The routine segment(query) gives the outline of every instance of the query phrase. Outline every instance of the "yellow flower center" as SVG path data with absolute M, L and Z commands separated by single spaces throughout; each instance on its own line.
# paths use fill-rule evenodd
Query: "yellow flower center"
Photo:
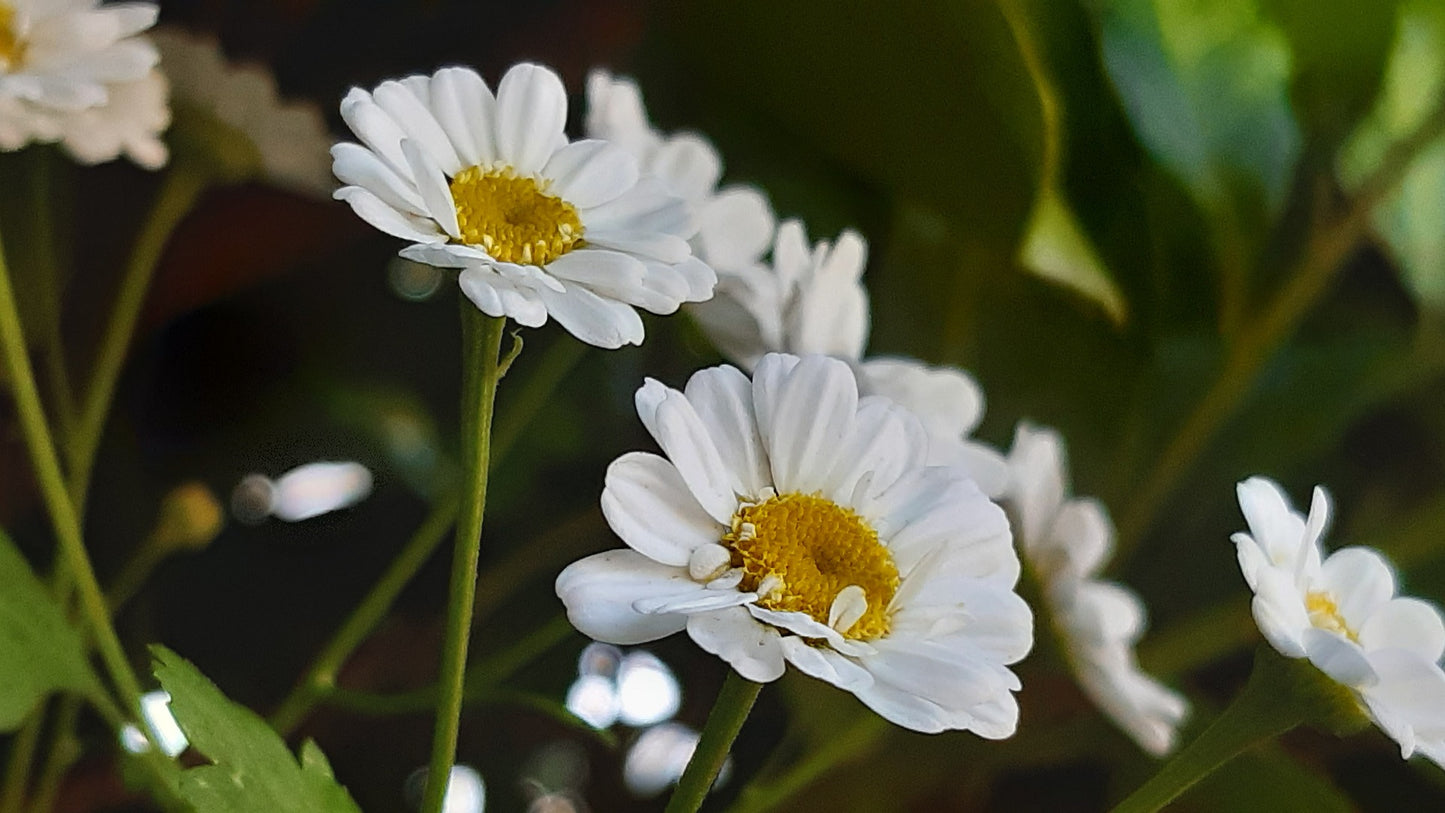
M 486 168 L 475 166 L 461 171 L 450 181 L 450 191 L 456 206 L 462 243 L 482 248 L 495 259 L 505 262 L 532 265 L 545 265 L 582 244 L 583 227 L 575 206 L 560 198 L 545 193 L 545 183 L 528 176 L 519 176 L 509 167 Z
M 1359 643 L 1358 635 L 1347 624 L 1341 615 L 1337 604 L 1330 594 L 1322 591 L 1312 591 L 1307 594 L 1306 607 L 1311 624 L 1317 628 L 1343 635 L 1352 641 Z
M 16 30 L 15 23 L 16 11 L 8 4 L 0 1 L 0 71 L 8 70 L 19 64 L 24 54 L 25 44 Z
M 853 639 L 870 640 L 889 633 L 888 606 L 901 581 L 890 551 L 878 541 L 877 532 L 854 512 L 816 495 L 789 493 L 769 498 L 758 504 L 743 504 L 733 516 L 732 529 L 721 542 L 731 553 L 731 565 L 744 571 L 739 589 L 759 593 L 758 605 L 769 610 L 801 612 Z M 855 612 L 844 612 L 841 622 L 834 610 L 839 593 L 851 587 L 854 596 L 860 587 L 867 606 L 854 621 Z

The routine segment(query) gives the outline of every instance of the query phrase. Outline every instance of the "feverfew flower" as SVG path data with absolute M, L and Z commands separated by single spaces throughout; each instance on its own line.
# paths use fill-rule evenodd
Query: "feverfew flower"
M 177 28 L 165 27 L 155 30 L 152 35 L 162 57 L 161 64 L 171 84 L 173 105 L 186 105 L 206 113 L 244 137 L 254 147 L 258 164 L 253 170 L 272 183 L 312 195 L 329 195 L 335 186 L 330 171 L 329 150 L 332 140 L 319 109 L 313 103 L 280 100 L 272 74 L 261 65 L 236 65 L 228 62 L 215 38 L 199 36 Z
M 1008 466 L 1000 452 L 968 436 L 981 421 L 984 411 L 983 391 L 965 371 L 949 367 L 935 367 L 902 357 L 863 358 L 870 328 L 869 299 L 860 279 L 867 261 L 867 244 L 860 234 L 846 229 L 835 242 L 824 240 L 810 246 L 803 224 L 789 219 L 778 228 L 770 267 L 756 266 L 721 274 L 716 297 L 693 308 L 692 313 L 723 354 L 749 370 L 765 352 L 826 353 L 854 365 L 861 393 L 882 395 L 900 403 L 921 418 L 931 437 L 930 463 L 965 466 L 987 495 L 999 497 L 1007 488 Z
M 627 150 L 637 160 L 643 172 L 659 178 L 671 193 L 687 200 L 697 213 L 699 228 L 692 240 L 694 253 L 719 273 L 719 287 L 730 283 L 729 273 L 745 271 L 757 265 L 772 242 L 776 220 L 765 196 L 757 189 L 739 184 L 718 189 L 723 164 L 715 147 L 700 134 L 686 132 L 665 136 L 651 127 L 638 86 L 631 78 L 618 78 L 603 70 L 594 70 L 588 75 L 586 131 L 589 137 L 604 139 Z
M 610 465 L 601 502 L 607 521 L 630 548 L 593 555 L 563 569 L 555 585 L 574 626 L 594 639 L 634 645 L 685 630 L 698 645 L 725 660 L 745 678 L 763 683 L 781 677 L 786 663 L 855 694 L 863 703 L 894 723 L 925 733 L 964 728 L 987 738 L 1008 737 L 1017 727 L 1016 676 L 1006 667 L 1025 656 L 1032 644 L 1032 612 L 1013 589 L 1020 571 L 1005 517 L 961 468 L 926 466 L 928 436 L 914 415 L 883 397 L 860 397 L 852 370 L 836 358 L 771 354 L 759 361 L 753 380 L 729 366 L 694 373 L 682 393 L 650 380 L 637 392 L 638 413 L 667 456 L 633 451 Z
M 164 165 L 168 155 L 159 135 L 169 123 L 166 79 L 154 69 L 158 59 L 154 46 L 139 33 L 154 25 L 158 9 L 153 3 L 128 3 L 100 6 L 97 0 L 0 0 L 0 150 L 14 151 L 32 142 L 60 142 L 82 164 L 102 163 L 123 154 L 150 170 Z
M 1114 530 L 1105 510 L 1096 500 L 1070 497 L 1064 443 L 1054 430 L 1019 425 L 1009 459 L 1013 476 L 1010 500 L 1017 522 L 1015 526 L 1024 560 L 1038 579 L 1064 653 L 1088 697 L 1150 754 L 1161 755 L 1173 748 L 1178 728 L 1189 708 L 1184 698 L 1141 671 L 1136 662 L 1134 646 L 1146 626 L 1146 611 L 1137 595 L 1123 586 L 1099 580 L 1096 576 L 1112 552 Z
M 569 142 L 564 133 L 567 99 L 561 80 L 549 68 L 521 63 L 505 73 L 495 96 L 474 70 L 451 68 L 380 84 L 371 93 L 355 88 L 342 100 L 341 114 L 362 143 L 343 143 L 333 146 L 333 172 L 346 185 L 334 194 L 379 230 L 412 242 L 400 255 L 419 262 L 460 269 L 459 285 L 475 305 L 488 315 L 509 317 L 526 326 L 540 326 L 551 316 L 581 340 L 603 348 L 642 343 L 644 327 L 633 306 L 670 314 L 683 302 L 709 298 L 716 280 L 712 269 L 693 255 L 688 240 L 696 231 L 696 221 L 686 201 L 667 192 L 660 181 L 642 176 L 634 158 L 625 150 L 600 139 Z
M 1353 691 L 1378 727 L 1399 743 L 1404 758 L 1418 751 L 1445 768 L 1445 673 L 1439 662 L 1445 650 L 1445 626 L 1436 607 L 1414 598 L 1395 598 L 1396 586 L 1392 568 L 1376 550 L 1351 546 L 1324 557 L 1320 541 L 1329 519 L 1329 499 L 1322 488 L 1316 487 L 1307 519 L 1294 511 L 1277 483 L 1257 476 L 1238 485 L 1238 498 L 1251 532 L 1233 535 L 1242 572 L 1255 595 L 1251 609 L 1261 631 L 1274 648 L 1289 658 L 1306 658 L 1327 676 Z

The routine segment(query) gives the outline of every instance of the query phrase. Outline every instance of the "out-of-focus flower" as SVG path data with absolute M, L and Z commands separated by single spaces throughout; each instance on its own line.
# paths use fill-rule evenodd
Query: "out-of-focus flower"
M 1123 586 L 1096 578 L 1112 551 L 1114 530 L 1105 510 L 1097 501 L 1070 497 L 1064 442 L 1054 430 L 1019 425 L 1009 459 L 1012 472 L 1011 505 L 1017 520 L 1015 529 L 1024 560 L 1039 581 L 1061 646 L 1084 691 L 1115 723 L 1151 754 L 1162 755 L 1174 746 L 1179 725 L 1189 712 L 1185 699 L 1140 670 L 1133 648 L 1146 626 L 1147 612 L 1137 595 Z
M 743 272 L 757 265 L 771 244 L 776 221 L 766 197 L 753 186 L 735 185 L 718 188 L 724 165 L 715 147 L 701 134 L 686 132 L 664 135 L 650 125 L 640 90 L 633 79 L 615 76 L 603 70 L 595 70 L 588 75 L 586 131 L 589 137 L 605 139 L 627 150 L 636 158 L 643 172 L 659 178 L 671 193 L 687 200 L 696 211 L 700 227 L 692 240 L 695 253 L 718 272 L 720 285 L 729 284 L 731 272 Z
M 919 732 L 966 728 L 991 739 L 1009 736 L 1016 728 L 1018 678 L 1006 667 L 1022 658 L 1032 646 L 1032 612 L 1013 590 L 1020 571 L 1005 517 L 960 467 L 926 466 L 928 435 L 913 413 L 882 397 L 860 397 L 850 366 L 829 357 L 770 354 L 759 363 L 753 380 L 728 365 L 697 372 L 682 393 L 650 380 L 637 393 L 638 414 L 668 457 L 633 451 L 612 463 L 601 504 L 610 526 L 630 547 L 585 558 L 562 571 L 555 586 L 575 627 L 594 638 L 618 644 L 641 644 L 685 629 L 698 645 L 724 659 L 746 679 L 762 682 L 778 679 L 786 663 L 851 692 L 888 720 Z
M 358 462 L 311 462 L 290 470 L 273 481 L 261 474 L 247 475 L 232 491 L 231 508 L 238 520 L 250 524 L 258 523 L 270 516 L 289 522 L 298 522 L 350 507 L 365 499 L 372 491 L 373 477 L 369 469 Z
M 407 259 L 460 270 L 459 282 L 464 293 L 488 316 L 507 316 L 526 326 L 540 326 L 550 316 L 584 342 L 608 349 L 642 342 L 645 330 L 634 305 L 662 315 L 676 310 L 682 302 L 710 298 L 716 279 L 713 269 L 693 255 L 689 241 L 698 228 L 690 206 L 656 179 L 643 176 L 632 154 L 601 139 L 569 142 L 564 133 L 567 99 L 561 80 L 548 68 L 522 63 L 508 70 L 494 95 L 477 73 L 460 67 L 383 83 L 370 92 L 354 88 L 341 103 L 342 116 L 363 144 L 344 143 L 333 146 L 333 172 L 346 185 L 334 194 L 380 230 L 413 243 L 400 252 Z
M 1251 610 L 1262 633 L 1274 648 L 1289 658 L 1306 658 L 1326 676 L 1351 690 L 1379 728 L 1399 743 L 1404 758 L 1418 751 L 1445 768 L 1445 672 L 1439 662 L 1445 650 L 1445 624 L 1435 606 L 1415 598 L 1397 597 L 1393 569 L 1375 549 L 1346 547 L 1325 558 L 1320 541 L 1329 520 L 1329 500 L 1322 487 L 1315 488 L 1308 518 L 1295 511 L 1277 483 L 1255 476 L 1238 485 L 1238 498 L 1251 532 L 1233 534 L 1244 578 L 1255 594 Z
M 277 185 L 317 196 L 328 196 L 334 187 L 330 169 L 329 148 L 332 142 L 319 109 L 311 102 L 285 101 L 279 98 L 272 74 L 261 65 L 228 63 L 217 41 L 169 26 L 156 29 L 152 35 L 161 55 L 161 67 L 171 84 L 172 102 L 178 110 L 186 107 L 209 115 L 247 140 L 254 149 L 254 166 L 245 167 L 247 177 L 255 175 Z
M 154 45 L 140 33 L 153 26 L 158 12 L 154 3 L 128 3 L 100 6 L 98 0 L 0 0 L 0 150 L 14 151 L 32 142 L 60 142 L 80 163 L 95 164 L 125 155 L 147 169 L 155 169 L 165 164 L 168 154 L 160 134 L 170 122 L 166 78 L 154 69 L 158 59 Z

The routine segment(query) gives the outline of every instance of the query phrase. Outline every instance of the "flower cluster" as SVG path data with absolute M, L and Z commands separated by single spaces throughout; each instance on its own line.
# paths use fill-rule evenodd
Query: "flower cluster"
M 1306 658 L 1319 670 L 1352 691 L 1380 729 L 1397 741 L 1406 758 L 1417 751 L 1445 768 L 1445 671 L 1439 662 L 1445 651 L 1445 625 L 1437 608 L 1415 598 L 1397 597 L 1394 570 L 1376 550 L 1359 547 L 1343 548 L 1325 557 L 1320 543 L 1329 520 L 1330 504 L 1324 489 L 1316 487 L 1307 517 L 1295 511 L 1276 483 L 1258 476 L 1238 484 L 1238 498 L 1251 532 L 1234 534 L 1240 567 L 1255 596 L 1251 608 L 1260 630 L 1275 649 L 1289 658 Z

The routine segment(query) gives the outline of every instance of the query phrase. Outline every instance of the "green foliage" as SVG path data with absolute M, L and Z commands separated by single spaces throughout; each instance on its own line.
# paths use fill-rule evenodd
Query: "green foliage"
M 190 663 L 164 647 L 153 645 L 154 674 L 171 697 L 171 709 L 192 747 L 211 759 L 213 764 L 185 770 L 180 777 L 180 795 L 199 810 L 238 813 L 276 813 L 284 810 L 299 813 L 354 813 L 360 811 L 345 789 L 335 782 L 328 761 L 311 740 L 302 745 L 299 764 L 280 737 L 257 715 L 230 700 Z
M 1261 746 L 1228 763 L 1207 778 L 1181 800 L 1181 806 L 1224 813 L 1266 810 L 1282 813 L 1346 813 L 1356 809 L 1354 803 L 1324 776 L 1309 768 L 1277 746 Z
M 56 691 L 70 691 L 93 696 L 102 690 L 87 660 L 82 635 L 66 621 L 65 615 L 5 533 L 0 530 L 0 731 L 15 730 L 43 696 Z
M 1436 2 L 1403 3 L 1399 13 L 1397 30 L 1383 86 L 1375 108 L 1350 139 L 1339 170 L 1345 185 L 1353 188 L 1374 171 L 1391 146 L 1414 131 L 1433 112 L 1445 92 L 1445 7 Z M 1445 305 L 1445 230 L 1440 223 L 1445 211 L 1445 138 L 1438 139 L 1414 158 L 1400 186 L 1375 208 L 1374 225 L 1400 266 L 1405 283 L 1426 309 L 1438 310 Z

